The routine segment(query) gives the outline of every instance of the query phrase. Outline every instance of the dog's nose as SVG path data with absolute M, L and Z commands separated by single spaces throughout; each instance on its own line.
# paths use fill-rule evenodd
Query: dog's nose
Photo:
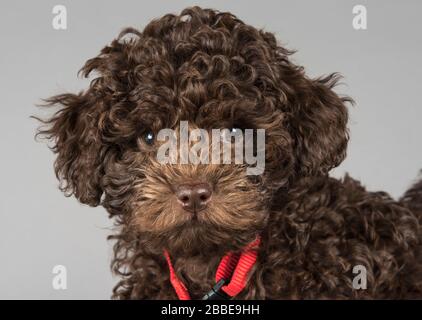
M 211 199 L 212 191 L 211 186 L 207 183 L 198 183 L 196 184 L 183 184 L 178 186 L 175 193 L 178 201 L 185 210 L 192 212 L 198 212 L 206 208 Z

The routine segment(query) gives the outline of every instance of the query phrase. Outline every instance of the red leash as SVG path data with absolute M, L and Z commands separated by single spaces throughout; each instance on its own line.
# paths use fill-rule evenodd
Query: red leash
M 224 256 L 217 269 L 215 280 L 217 284 L 203 299 L 232 298 L 238 295 L 245 287 L 247 283 L 247 278 L 250 271 L 255 264 L 257 259 L 257 249 L 260 243 L 260 237 L 245 247 L 241 253 L 237 253 L 231 252 Z M 165 249 L 164 254 L 168 264 L 170 275 L 170 281 L 177 295 L 180 300 L 191 300 L 190 296 L 186 287 L 178 277 L 175 272 L 168 252 Z M 220 293 L 221 289 L 224 293 Z M 230 282 L 226 284 L 229 280 Z

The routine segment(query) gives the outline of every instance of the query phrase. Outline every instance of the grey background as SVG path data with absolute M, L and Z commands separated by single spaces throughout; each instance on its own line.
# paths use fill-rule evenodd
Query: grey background
M 43 143 L 35 143 L 33 137 L 37 124 L 28 117 L 32 114 L 44 114 L 33 106 L 42 98 L 65 91 L 76 91 L 85 87 L 88 81 L 76 78 L 76 73 L 87 59 L 94 56 L 126 26 L 142 28 L 152 19 L 170 12 L 179 13 L 184 7 L 196 4 L 232 12 L 249 24 L 275 32 L 279 40 L 288 47 L 299 50 L 293 59 L 306 67 L 309 74 L 314 76 L 337 71 L 345 75 L 344 84 L 336 90 L 355 98 L 357 105 L 351 109 L 351 140 L 346 161 L 332 174 L 341 177 L 346 171 L 363 182 L 371 190 L 385 190 L 395 197 L 400 196 L 422 168 L 422 108 L 420 104 L 422 57 L 421 28 L 422 1 L 334 1 L 164 1 L 160 0 L 148 1 L 9 1 L 1 0 L 0 5 L 0 86 L 1 90 L 0 123 L 1 150 L 0 167 L 0 298 L 73 299 L 109 299 L 114 282 L 109 269 L 112 245 L 105 240 L 112 225 L 103 209 L 82 206 L 73 198 L 67 199 L 58 191 L 52 165 L 55 158 Z M 357 31 L 352 28 L 352 6 L 363 3 L 368 8 L 368 31 Z M 68 12 L 68 30 L 55 31 L 51 26 L 53 5 L 64 4 Z M 68 290 L 55 291 L 52 287 L 52 267 L 58 264 L 66 265 L 68 272 Z

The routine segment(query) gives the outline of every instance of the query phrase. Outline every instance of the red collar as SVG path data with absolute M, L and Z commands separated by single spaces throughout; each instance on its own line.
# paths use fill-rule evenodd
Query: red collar
M 238 295 L 246 286 L 249 272 L 255 264 L 257 259 L 257 249 L 260 243 L 260 236 L 256 240 L 246 246 L 241 253 L 230 252 L 222 258 L 217 270 L 215 278 L 216 286 L 209 293 L 205 295 L 203 299 L 217 299 L 232 298 Z M 191 300 L 188 290 L 183 283 L 177 276 L 175 272 L 168 252 L 165 249 L 164 254 L 168 264 L 170 275 L 170 281 L 177 295 L 180 300 Z M 226 284 L 229 280 L 230 278 L 230 283 Z

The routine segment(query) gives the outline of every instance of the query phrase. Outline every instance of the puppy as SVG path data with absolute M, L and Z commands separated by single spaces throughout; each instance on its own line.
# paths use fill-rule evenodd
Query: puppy
M 86 78 L 92 71 L 98 74 L 87 89 L 77 94 L 66 93 L 47 99 L 47 105 L 60 107 L 54 116 L 46 120 L 38 133 L 53 142 L 52 150 L 56 153 L 55 170 L 64 192 L 91 206 L 102 205 L 116 222 L 116 232 L 108 238 L 115 240 L 112 270 L 121 277 L 112 296 L 119 299 L 198 299 L 204 298 L 267 299 L 361 299 L 422 298 L 421 218 L 422 208 L 422 183 L 417 183 L 397 202 L 384 192 L 369 192 L 349 176 L 339 180 L 329 177 L 328 172 L 344 160 L 348 141 L 348 105 L 352 100 L 338 95 L 332 90 L 339 78 L 336 74 L 313 79 L 306 76 L 303 68 L 290 61 L 291 52 L 279 45 L 273 34 L 247 25 L 230 13 L 195 7 L 184 9 L 180 15 L 169 14 L 148 24 L 142 32 L 128 28 L 96 57 L 87 61 L 81 72 Z M 182 120 L 189 123 L 189 132 L 199 127 L 208 132 L 215 128 L 225 128 L 232 132 L 243 132 L 247 129 L 265 129 L 265 171 L 259 175 L 248 175 L 246 164 L 162 163 L 157 160 L 157 153 L 162 144 L 157 138 L 159 131 L 165 128 L 175 129 L 177 138 Z

